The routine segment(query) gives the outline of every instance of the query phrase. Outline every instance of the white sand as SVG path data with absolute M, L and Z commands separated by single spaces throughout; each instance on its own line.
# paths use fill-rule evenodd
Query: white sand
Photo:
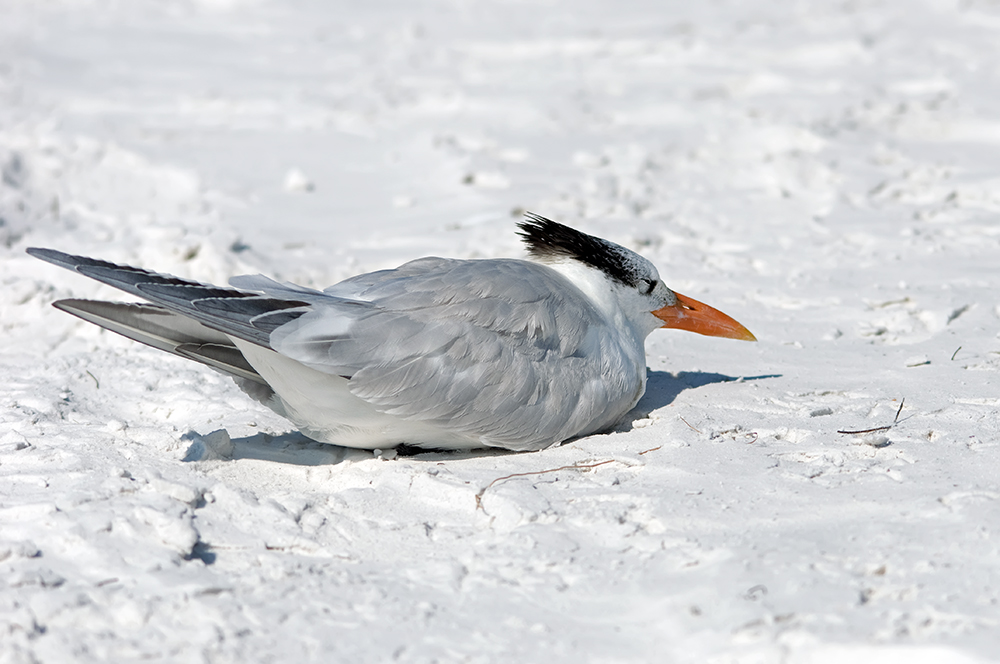
M 989 0 L 889 2 L 420 2 L 352 3 L 203 0 L 0 1 L 0 323 L 0 662 L 413 662 L 968 663 L 1000 660 L 1000 10 Z M 25 256 L 26 246 L 47 246 L 219 283 L 238 273 L 257 272 L 316 286 L 428 254 L 462 257 L 521 255 L 512 227 L 519 209 L 529 209 L 638 249 L 658 265 L 669 286 L 725 310 L 759 336 L 756 346 L 665 331 L 649 339 L 650 390 L 621 430 L 534 454 L 375 455 L 309 442 L 211 371 L 102 332 L 48 307 L 57 297 L 117 297 L 112 290 Z M 837 433 L 894 424 L 867 436 Z

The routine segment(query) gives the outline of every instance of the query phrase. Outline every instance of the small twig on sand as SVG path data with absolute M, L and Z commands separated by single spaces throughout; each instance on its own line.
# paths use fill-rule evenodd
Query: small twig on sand
M 890 429 L 898 423 L 901 412 L 905 402 L 905 397 L 900 401 L 900 405 L 895 416 L 893 423 L 889 425 L 862 430 L 838 430 L 837 433 L 844 434 L 850 434 L 854 435 L 872 433 L 891 430 Z
M 871 433 L 890 430 L 892 428 L 892 424 L 887 426 L 884 426 L 862 430 L 838 430 L 837 433 L 844 434 L 862 434 Z
M 701 434 L 702 432 L 691 425 L 684 418 L 680 416 L 678 416 L 680 420 L 686 424 L 689 428 L 698 433 Z
M 962 348 L 962 346 L 959 346 L 955 351 L 951 357 L 951 361 L 954 361 L 957 354 Z
M 663 445 L 659 445 L 659 446 L 642 451 L 637 454 L 640 455 L 644 455 L 650 452 L 652 452 L 660 449 L 664 446 Z
M 85 370 L 85 371 L 95 382 L 97 390 L 98 389 L 100 388 L 100 385 L 98 380 L 89 370 Z
M 590 469 L 617 461 L 614 458 L 590 464 L 576 464 L 543 470 L 509 474 L 495 479 L 479 491 L 475 496 L 477 508 L 482 510 L 482 499 L 486 491 L 496 484 L 503 481 L 514 478 L 551 473 L 566 470 L 575 470 Z

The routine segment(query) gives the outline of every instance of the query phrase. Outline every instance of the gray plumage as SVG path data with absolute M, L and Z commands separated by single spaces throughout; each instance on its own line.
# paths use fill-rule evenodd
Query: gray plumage
M 547 245 L 537 251 L 546 264 L 512 259 L 470 260 L 422 258 L 393 269 L 360 275 L 320 291 L 279 283 L 262 276 L 234 277 L 231 288 L 221 288 L 47 249 L 29 249 L 31 255 L 78 272 L 142 298 L 153 304 L 122 304 L 66 299 L 55 306 L 130 338 L 197 361 L 234 376 L 246 391 L 296 423 L 305 433 L 325 442 L 370 448 L 408 444 L 439 448 L 502 447 L 515 450 L 533 450 L 611 427 L 640 399 L 645 387 L 644 337 L 661 324 L 649 312 L 672 302 L 673 293 L 659 283 L 655 268 L 641 257 L 615 244 L 591 237 L 627 263 L 616 262 L 613 275 L 600 268 L 602 258 L 587 262 Z M 538 234 L 545 230 L 536 225 L 521 225 Z M 556 224 L 560 232 L 580 233 Z

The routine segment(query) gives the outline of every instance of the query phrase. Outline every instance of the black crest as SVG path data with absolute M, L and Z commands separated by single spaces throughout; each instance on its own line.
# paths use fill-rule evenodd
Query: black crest
M 541 259 L 569 258 L 579 261 L 602 271 L 611 278 L 625 285 L 636 287 L 638 280 L 636 269 L 636 257 L 632 252 L 614 243 L 581 232 L 533 213 L 525 212 L 526 221 L 517 225 L 522 230 L 519 234 L 527 246 L 528 251 L 533 257 Z

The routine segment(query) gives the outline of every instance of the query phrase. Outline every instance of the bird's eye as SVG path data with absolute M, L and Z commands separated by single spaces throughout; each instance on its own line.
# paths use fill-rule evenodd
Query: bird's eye
M 652 293 L 656 286 L 658 282 L 655 280 L 645 279 L 641 279 L 646 285 L 644 290 L 644 294 L 648 295 Z

